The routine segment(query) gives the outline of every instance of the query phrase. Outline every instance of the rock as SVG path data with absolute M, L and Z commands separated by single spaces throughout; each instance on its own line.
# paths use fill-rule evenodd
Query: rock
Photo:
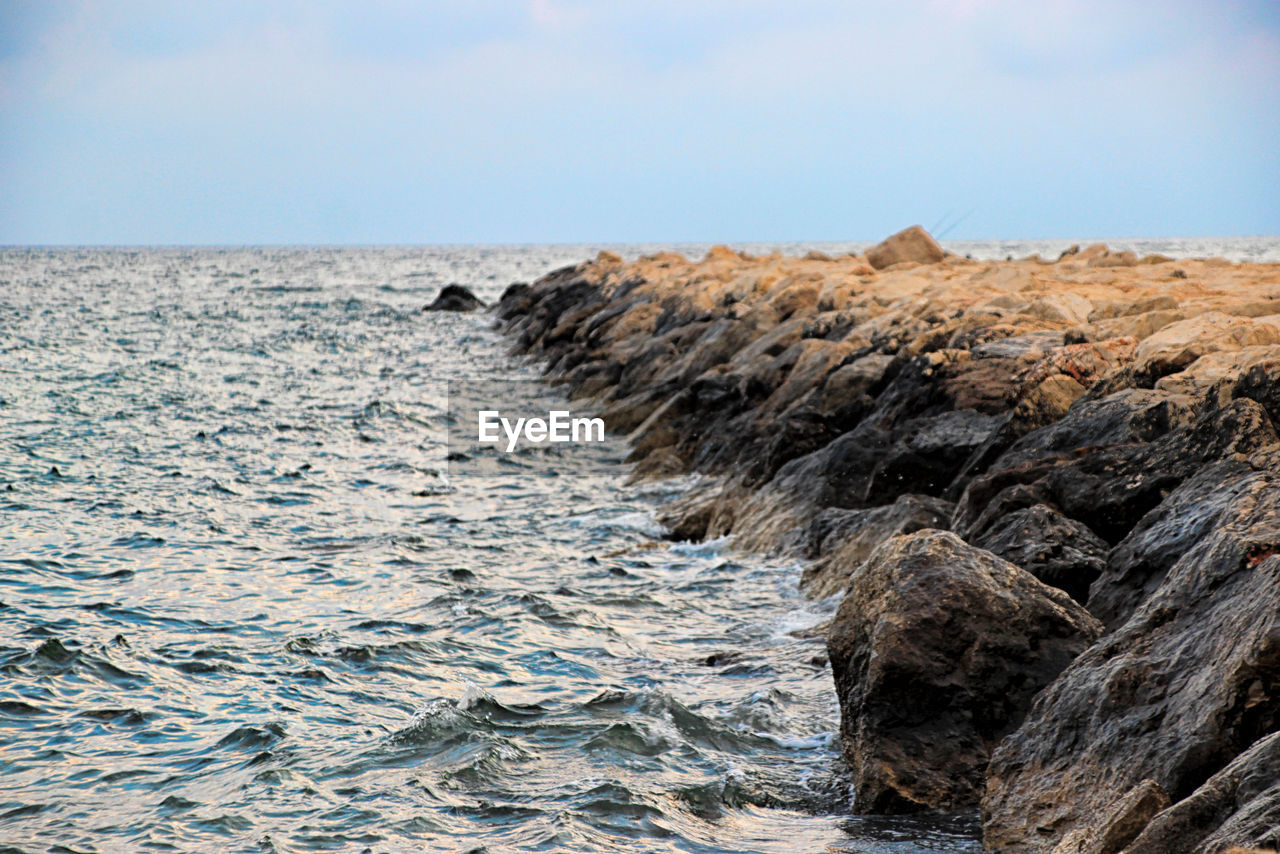
M 833 413 L 861 398 L 873 389 L 885 376 L 887 370 L 894 360 L 893 356 L 877 353 L 871 353 L 839 367 L 827 376 L 823 385 L 821 405 L 824 412 Z
M 1084 297 L 1070 292 L 1061 292 L 1047 295 L 1030 303 L 1027 307 L 1026 314 L 1042 320 L 1065 325 L 1081 324 L 1087 321 L 1093 309 L 1092 303 Z
M 1217 311 L 1211 311 L 1166 326 L 1143 340 L 1137 348 L 1135 369 L 1141 374 L 1156 379 L 1181 370 L 1207 354 L 1220 351 L 1239 351 L 1247 347 L 1280 343 L 1280 317 L 1274 316 L 1255 318 L 1234 317 Z
M 742 260 L 741 256 L 731 248 L 722 244 L 711 246 L 705 258 L 707 262 L 723 261 L 734 262 Z
M 1153 441 L 1173 429 L 1190 422 L 1193 412 L 1194 400 L 1142 389 L 1118 391 L 1099 400 L 1082 400 L 1068 410 L 1064 417 L 1017 440 L 991 467 L 996 471 L 1082 449 Z
M 1124 850 L 1124 854 L 1217 854 L 1234 846 L 1277 848 L 1280 844 L 1280 733 L 1274 733 L 1259 740 L 1186 798 L 1156 815 Z
M 1245 377 L 1256 367 L 1260 369 L 1260 375 L 1280 380 L 1280 345 L 1251 346 L 1238 350 L 1214 351 L 1201 356 L 1181 371 L 1164 376 L 1155 383 L 1155 388 L 1168 392 L 1200 396 L 1207 395 L 1215 386 L 1219 386 L 1229 396 L 1239 381 Z
M 1102 571 L 1094 582 L 1087 604 L 1091 614 L 1114 628 L 1126 621 L 1163 582 L 1169 570 L 1188 550 L 1215 530 L 1248 528 L 1258 496 L 1270 494 L 1272 484 L 1266 472 L 1275 465 L 1271 455 L 1259 454 L 1252 460 L 1234 456 L 1205 466 L 1170 493 L 1159 505 L 1144 516 L 1107 557 Z
M 1122 402 L 1142 399 L 1134 393 L 1123 398 L 1109 397 L 1095 410 L 1083 403 L 1075 406 L 1066 418 L 1015 443 L 986 473 L 971 480 L 962 498 L 952 527 L 966 537 L 976 533 L 987 503 L 1014 484 L 1031 485 L 1040 502 L 1052 504 L 1067 517 L 1081 522 L 1109 543 L 1118 542 L 1174 489 L 1206 463 L 1236 454 L 1249 454 L 1277 442 L 1276 433 L 1264 409 L 1254 401 L 1243 399 L 1205 409 L 1194 422 L 1160 434 L 1170 412 L 1161 412 L 1158 404 L 1145 406 L 1126 415 Z M 1091 433 L 1101 441 L 1063 446 Z
M 1061 419 L 1027 433 L 1009 444 L 999 435 L 992 447 L 983 449 L 974 456 L 984 464 L 986 471 L 968 481 L 960 498 L 953 527 L 962 537 L 971 538 L 990 524 L 986 507 L 1006 489 L 1042 482 L 1057 467 L 1069 465 L 1106 447 L 1119 445 L 1139 447 L 1190 421 L 1193 416 L 1194 400 L 1143 390 L 1131 389 L 1114 393 L 1098 400 L 1081 399 L 1073 405 Z M 1029 503 L 1043 503 L 1047 488 L 1040 487 L 1033 491 L 1042 496 Z M 984 462 L 994 455 L 994 462 Z
M 1252 364 L 1244 375 L 1231 381 L 1231 396 L 1235 399 L 1250 399 L 1260 404 L 1268 414 L 1273 424 L 1280 426 L 1280 366 L 1269 360 L 1263 363 Z
M 484 305 L 469 289 L 457 284 L 451 284 L 445 286 L 432 303 L 424 307 L 422 311 L 445 311 L 464 312 L 471 311 Z
M 1153 508 L 1204 464 L 1236 454 L 1248 454 L 1277 442 L 1276 433 L 1262 407 L 1252 400 L 1236 400 L 1223 407 L 1204 411 L 1194 423 L 1171 431 L 1150 444 L 1118 445 L 1088 453 L 1050 470 L 1043 479 L 1044 494 L 1066 515 L 1083 523 L 1108 542 L 1118 542 Z
M 895 430 L 903 435 L 882 452 L 871 471 L 863 493 L 857 497 L 862 504 L 888 500 L 903 494 L 912 492 L 930 495 L 942 495 L 959 472 L 965 461 L 993 435 L 1002 420 L 999 416 L 985 414 L 969 409 L 958 409 L 904 421 Z
M 1109 251 L 1105 253 L 1089 259 L 1088 263 L 1089 267 L 1132 267 L 1140 262 L 1135 252 L 1127 251 L 1113 252 Z
M 1107 566 L 1108 544 L 1082 524 L 1067 518 L 1043 503 L 1000 516 L 994 524 L 969 541 L 975 546 L 985 549 L 1029 572 L 1042 582 L 1067 592 L 1075 601 L 1083 604 L 1089 596 L 1090 587 Z
M 944 252 L 936 242 L 922 227 L 915 225 L 898 232 L 865 252 L 866 261 L 874 268 L 880 270 L 895 264 L 908 261 L 924 264 L 932 264 L 943 260 Z
M 952 533 L 927 530 L 887 540 L 856 570 L 828 635 L 828 649 L 842 711 L 841 731 L 844 753 L 854 773 L 855 810 L 862 812 L 905 812 L 967 809 L 977 804 L 990 751 L 1021 719 L 1033 696 L 1100 633 L 1101 626 L 1063 592 L 1044 585 L 1012 564 L 964 543 Z
M 1087 829 L 1078 829 L 1068 834 L 1053 848 L 1053 854 L 1117 854 L 1138 836 L 1154 816 L 1169 805 L 1169 796 L 1158 783 L 1149 779 L 1143 781 L 1107 808 L 1098 822 Z
M 973 345 L 970 350 L 974 358 L 1042 358 L 1044 354 L 1062 345 L 1062 334 L 1054 330 L 1046 330 L 1001 338 Z M 962 342 L 953 340 L 953 345 L 958 345 Z
M 1108 256 L 1110 252 L 1109 248 L 1104 244 L 1100 243 L 1095 243 L 1088 246 L 1084 249 L 1074 254 L 1072 260 L 1087 261 Z
M 844 591 L 850 576 L 879 545 L 891 537 L 930 528 L 945 530 L 954 509 L 954 504 L 935 497 L 908 494 L 899 496 L 892 505 L 856 510 L 829 508 L 822 511 L 797 532 L 796 539 L 801 556 L 813 561 L 801 574 L 801 587 L 813 598 L 824 598 Z
M 1001 439 L 1016 438 L 1031 431 L 1045 426 L 1064 417 L 1076 401 L 1085 394 L 1086 388 L 1078 381 L 1064 374 L 1051 374 L 1024 393 L 1002 429 Z
M 1237 525 L 1205 535 L 1176 562 L 1161 585 L 1124 624 L 1089 648 L 1038 695 L 1022 725 L 1002 742 L 991 758 L 982 808 L 985 846 L 998 851 L 1028 852 L 1049 850 L 1069 834 L 1092 833 L 1102 826 L 1108 807 L 1146 780 L 1153 780 L 1176 802 L 1187 797 L 1262 736 L 1280 729 L 1280 471 L 1265 472 L 1266 487 L 1243 493 L 1232 510 Z
M 1053 348 L 1027 372 L 1024 382 L 1029 387 L 1051 376 L 1062 375 L 1069 377 L 1086 389 L 1105 376 L 1132 362 L 1139 341 L 1127 335 L 1103 340 L 1061 346 Z
M 533 306 L 532 288 L 528 283 L 516 282 L 506 287 L 500 297 L 497 309 L 497 315 L 500 320 L 509 320 L 527 314 Z

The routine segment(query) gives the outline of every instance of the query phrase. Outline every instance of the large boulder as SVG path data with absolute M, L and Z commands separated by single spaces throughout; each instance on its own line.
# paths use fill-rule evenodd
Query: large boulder
M 866 252 L 867 262 L 876 269 L 883 269 L 897 263 L 908 261 L 924 264 L 930 264 L 943 260 L 945 253 L 933 238 L 920 225 L 914 225 L 892 235 Z
M 1188 797 L 1154 816 L 1132 843 L 1123 849 L 1125 854 L 1220 854 L 1233 846 L 1280 848 L 1280 731 L 1260 740 L 1207 781 Z
M 1102 627 L 1062 591 L 1047 586 L 1014 565 L 942 531 L 926 530 L 885 541 L 855 572 L 829 632 L 828 647 L 842 712 L 841 731 L 844 754 L 853 770 L 856 811 L 895 813 L 973 808 L 981 795 L 984 771 L 992 748 L 1020 722 L 1034 695 L 1097 637 Z
M 982 806 L 985 845 L 998 851 L 1047 852 L 1066 839 L 1090 837 L 1134 789 L 1150 779 L 1176 802 L 1188 796 L 1262 736 L 1280 729 L 1280 470 L 1258 474 L 1266 484 L 1243 491 L 1228 509 L 1233 524 L 1204 536 L 1175 563 L 1160 586 L 1124 624 L 1086 651 L 1037 697 L 1024 723 L 992 754 Z

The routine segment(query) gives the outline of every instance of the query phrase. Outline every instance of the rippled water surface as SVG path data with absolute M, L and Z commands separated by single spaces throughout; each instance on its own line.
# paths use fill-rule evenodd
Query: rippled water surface
M 441 285 L 457 280 L 493 300 L 504 286 L 589 255 L 586 246 L 487 249 L 3 250 L 0 256 L 0 845 L 11 851 L 409 851 L 976 851 L 972 821 L 849 819 L 847 779 L 834 742 L 838 713 L 821 641 L 804 635 L 832 607 L 799 597 L 796 568 L 728 556 L 721 544 L 665 545 L 650 512 L 681 483 L 642 487 L 576 471 L 571 457 L 558 470 L 472 480 L 443 478 L 443 380 L 534 377 L 533 368 L 513 362 L 483 316 L 419 313 Z

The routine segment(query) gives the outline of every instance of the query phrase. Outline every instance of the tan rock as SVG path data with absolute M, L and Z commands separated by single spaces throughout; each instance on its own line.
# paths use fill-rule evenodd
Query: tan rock
M 1088 263 L 1089 267 L 1132 267 L 1138 264 L 1138 257 L 1131 251 L 1122 251 L 1120 252 L 1109 252 L 1090 259 Z
M 1085 324 L 1093 310 L 1093 304 L 1081 295 L 1067 292 L 1053 294 L 1036 300 L 1027 305 L 1026 313 L 1038 319 L 1065 325 Z
M 884 269 L 893 265 L 909 261 L 921 264 L 931 264 L 944 260 L 945 253 L 932 237 L 920 226 L 915 225 L 896 233 L 865 252 L 867 262 L 876 269 Z
M 1117 854 L 1138 836 L 1157 813 L 1169 806 L 1170 802 L 1169 796 L 1157 782 L 1148 778 L 1136 786 L 1109 807 L 1103 820 L 1095 827 L 1073 831 L 1065 836 L 1053 850 L 1052 854 Z
M 1275 370 L 1280 369 L 1280 345 L 1250 346 L 1237 351 L 1226 350 L 1207 353 L 1189 365 L 1182 371 L 1162 377 L 1155 384 L 1156 389 L 1175 394 L 1188 394 L 1198 396 L 1206 394 L 1215 386 L 1242 376 L 1255 366 L 1262 366 Z
M 1171 324 L 1149 336 L 1138 345 L 1135 369 L 1145 374 L 1159 377 L 1178 371 L 1208 353 L 1220 351 L 1238 351 L 1246 347 L 1280 343 L 1280 316 L 1273 315 L 1254 319 L 1231 316 L 1217 311 L 1212 311 Z

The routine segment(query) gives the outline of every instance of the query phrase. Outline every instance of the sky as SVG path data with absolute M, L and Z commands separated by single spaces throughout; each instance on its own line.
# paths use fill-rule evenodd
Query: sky
M 871 3 L 804 0 L 278 0 L 221 0 L 216 2 L 0 0 L 0 244 L 377 244 L 872 240 L 916 222 L 950 239 L 1280 235 L 1280 4 L 1274 1 L 904 0 Z

